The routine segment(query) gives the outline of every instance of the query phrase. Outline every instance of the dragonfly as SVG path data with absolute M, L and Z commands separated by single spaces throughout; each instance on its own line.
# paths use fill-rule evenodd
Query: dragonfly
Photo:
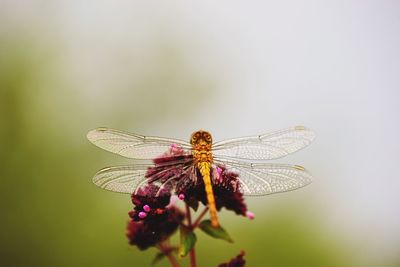
M 259 196 L 289 191 L 304 187 L 312 182 L 312 176 L 303 166 L 266 162 L 270 160 L 278 159 L 293 153 L 309 145 L 315 138 L 314 132 L 302 125 L 290 128 L 265 134 L 229 139 L 214 143 L 209 132 L 202 130 L 197 131 L 192 134 L 189 141 L 179 139 L 140 135 L 107 128 L 98 128 L 91 131 L 87 134 L 88 140 L 100 148 L 134 160 L 130 165 L 116 166 L 104 168 L 97 172 L 93 178 L 94 184 L 106 190 L 123 193 L 139 194 L 143 186 L 150 183 L 158 183 L 161 189 L 166 187 L 171 188 L 175 187 L 178 179 L 190 179 L 195 183 L 199 172 L 204 183 L 212 227 L 219 227 L 217 212 L 213 190 L 213 184 L 218 177 L 218 166 L 223 166 L 227 169 L 238 174 L 239 186 L 234 188 L 246 196 Z M 166 181 L 155 174 L 154 179 L 145 175 L 149 168 L 155 167 L 154 159 L 171 149 L 179 149 L 184 152 L 185 157 L 177 156 L 164 163 L 163 171 L 170 169 L 178 169 L 183 170 L 174 177 L 169 177 Z

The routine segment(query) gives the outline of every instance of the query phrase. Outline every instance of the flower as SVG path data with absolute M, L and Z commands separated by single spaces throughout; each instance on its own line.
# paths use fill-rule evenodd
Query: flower
M 243 267 L 245 264 L 245 260 L 243 258 L 245 254 L 244 250 L 243 252 L 242 250 L 241 253 L 234 258 L 232 259 L 227 263 L 223 263 L 218 266 L 219 267 Z
M 151 246 L 155 246 L 166 239 L 175 232 L 184 219 L 184 213 L 171 203 L 171 194 L 177 194 L 181 200 L 196 210 L 200 202 L 207 206 L 207 199 L 203 180 L 201 174 L 197 169 L 193 169 L 193 157 L 185 152 L 180 146 L 173 144 L 167 152 L 153 160 L 154 166 L 149 168 L 144 176 L 148 179 L 146 185 L 130 196 L 134 206 L 133 210 L 129 212 L 130 220 L 127 227 L 127 236 L 131 245 L 136 245 L 139 249 L 144 250 Z M 218 211 L 224 207 L 235 212 L 236 214 L 246 216 L 249 214 L 242 194 L 239 190 L 240 186 L 238 174 L 227 170 L 224 166 L 217 165 L 212 167 L 211 172 L 216 207 Z M 188 168 L 192 168 L 193 171 L 187 172 Z
M 176 184 L 184 179 L 188 176 L 185 170 L 185 163 L 190 163 L 193 159 L 191 155 L 185 154 L 183 149 L 173 144 L 167 152 L 153 160 L 155 166 L 148 169 L 145 176 L 148 180 L 148 184 L 158 183 L 163 184 L 163 190 L 171 192 Z
M 139 249 L 144 250 L 151 246 L 154 246 L 166 239 L 174 233 L 184 218 L 184 213 L 174 206 L 169 204 L 171 195 L 167 192 L 161 191 L 160 196 L 156 197 L 154 193 L 159 191 L 160 187 L 150 184 L 131 196 L 132 202 L 135 206 L 133 210 L 128 213 L 131 218 L 132 219 L 128 222 L 126 235 L 131 245 L 136 245 Z
M 135 210 L 139 211 L 143 210 L 146 205 L 146 209 L 150 208 L 150 211 L 159 208 L 164 208 L 169 204 L 171 195 L 170 191 L 168 189 L 164 189 L 160 190 L 158 186 L 154 184 L 149 184 L 144 187 L 139 189 L 137 192 L 132 194 L 131 197 L 132 202 L 135 206 Z M 157 193 L 159 193 L 158 195 L 157 197 Z
M 217 166 L 211 170 L 213 174 L 212 180 L 213 182 L 213 189 L 217 211 L 219 211 L 224 207 L 235 212 L 236 214 L 246 216 L 247 207 L 244 201 L 243 195 L 238 189 L 239 185 L 238 174 L 229 171 L 223 166 Z M 197 203 L 200 202 L 207 206 L 207 198 L 203 180 L 200 174 L 198 172 L 197 182 L 196 184 L 192 183 L 188 183 L 183 187 L 178 189 L 178 194 L 183 194 L 185 197 L 184 201 L 192 207 L 196 209 Z
M 194 180 L 191 176 L 193 172 L 187 172 L 188 165 L 193 164 L 193 159 L 192 155 L 186 154 L 182 148 L 173 143 L 168 151 L 159 157 L 153 160 L 155 166 L 148 169 L 146 176 L 149 180 L 149 185 L 157 181 L 157 183 L 164 183 L 168 181 L 165 185 L 165 190 L 176 194 L 190 206 L 196 210 L 200 201 L 204 205 L 208 204 L 203 180 L 201 175 L 198 170 L 194 172 L 196 176 Z M 217 165 L 212 167 L 211 172 L 212 176 L 213 188 L 217 211 L 224 207 L 235 212 L 236 214 L 246 216 L 247 212 L 247 207 L 244 201 L 243 195 L 240 191 L 240 183 L 238 178 L 238 174 L 227 170 L 225 166 Z M 178 165 L 173 163 L 179 162 Z

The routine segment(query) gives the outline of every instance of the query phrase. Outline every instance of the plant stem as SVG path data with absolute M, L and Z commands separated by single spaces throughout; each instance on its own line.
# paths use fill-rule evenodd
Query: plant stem
M 195 247 L 193 247 L 190 252 L 189 254 L 190 260 L 190 266 L 192 267 L 196 267 L 196 260 Z M 186 212 L 188 223 L 189 228 L 192 230 L 194 229 L 192 224 L 190 208 L 189 205 L 186 204 Z
M 166 255 L 170 262 L 173 267 L 180 267 L 179 263 L 177 261 L 174 256 L 170 253 L 169 253 Z
M 195 229 L 199 224 L 201 220 L 207 212 L 208 211 L 208 207 L 205 207 L 205 208 L 200 214 L 194 223 L 193 222 L 192 228 Z
M 196 267 L 196 256 L 194 246 L 193 248 L 190 252 L 189 257 L 190 255 L 190 266 L 192 267 Z
M 186 213 L 188 222 L 188 226 L 190 227 L 192 226 L 191 219 L 191 214 L 189 205 L 186 204 Z
M 157 247 L 161 252 L 162 253 L 167 257 L 173 267 L 180 267 L 180 265 L 176 259 L 173 255 L 172 253 L 173 249 L 170 247 L 169 243 L 169 239 L 166 240 L 158 245 Z

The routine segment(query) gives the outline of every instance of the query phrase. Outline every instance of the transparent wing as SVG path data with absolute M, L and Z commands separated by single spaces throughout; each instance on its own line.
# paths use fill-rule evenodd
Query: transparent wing
M 240 184 L 239 189 L 244 195 L 251 196 L 258 196 L 289 191 L 297 189 L 312 183 L 312 176 L 306 169 L 298 165 L 276 164 L 271 164 L 263 163 L 257 164 L 233 162 L 228 163 L 221 163 L 228 167 L 228 170 L 239 174 L 239 178 Z
M 178 160 L 173 162 L 169 162 L 165 164 L 137 164 L 120 166 L 108 167 L 97 172 L 93 178 L 93 183 L 104 189 L 115 192 L 132 194 L 133 193 L 141 195 L 139 189 L 140 189 L 150 183 L 156 185 L 160 188 L 159 192 L 167 186 L 171 189 L 176 185 L 177 179 L 191 175 L 193 171 L 192 166 L 188 160 Z M 152 168 L 151 172 L 148 171 Z
M 103 169 L 96 173 L 93 179 L 93 183 L 102 188 L 111 191 L 123 193 L 133 193 L 133 192 L 146 184 L 148 180 L 145 176 L 147 168 L 142 169 L 135 166 L 116 166 L 114 167 L 108 167 Z
M 190 149 L 191 147 L 189 143 L 181 140 L 175 139 L 156 137 L 144 136 L 120 131 L 106 128 L 99 128 L 89 132 L 87 135 L 88 140 L 97 146 L 106 150 L 129 158 L 140 159 L 152 159 L 162 154 L 170 148 L 172 144 L 175 144 L 186 150 Z
M 315 134 L 310 130 L 302 126 L 297 126 L 295 127 L 266 134 L 255 136 L 239 138 L 227 140 L 215 143 L 213 146 L 213 154 L 216 159 L 227 160 L 231 159 L 246 160 L 267 160 L 280 158 L 297 151 L 305 147 L 311 143 L 315 137 Z

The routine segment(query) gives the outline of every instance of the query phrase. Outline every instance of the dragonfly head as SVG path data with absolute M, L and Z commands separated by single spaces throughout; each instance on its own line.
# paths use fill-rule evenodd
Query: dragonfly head
M 195 145 L 211 145 L 212 143 L 212 137 L 210 133 L 206 131 L 200 130 L 195 132 L 191 135 L 190 143 L 194 146 Z

